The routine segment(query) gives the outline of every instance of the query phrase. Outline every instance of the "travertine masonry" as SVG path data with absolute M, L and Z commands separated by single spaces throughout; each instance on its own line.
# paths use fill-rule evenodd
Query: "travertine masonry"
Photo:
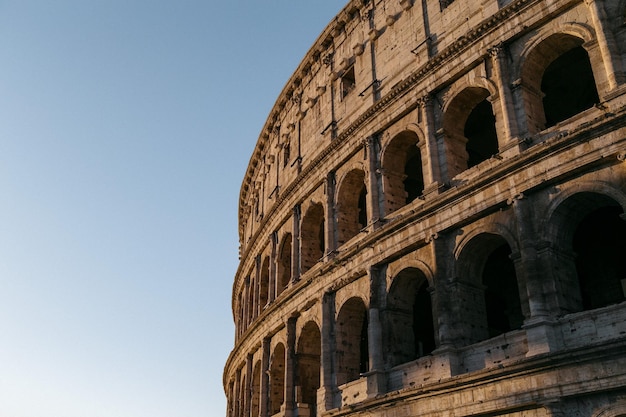
M 236 327 L 235 344 L 224 370 L 224 387 L 228 402 L 227 417 L 312 416 L 580 416 L 607 417 L 626 416 L 626 76 L 626 0 L 356 0 L 349 2 L 320 35 L 278 97 L 257 142 L 241 187 L 239 207 L 240 265 L 234 280 L 232 306 Z

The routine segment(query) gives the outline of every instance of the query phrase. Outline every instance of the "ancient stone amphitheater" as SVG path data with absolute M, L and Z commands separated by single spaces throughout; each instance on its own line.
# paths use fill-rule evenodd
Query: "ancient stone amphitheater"
M 626 0 L 352 0 L 323 31 L 279 95 L 256 144 L 241 187 L 239 207 L 240 264 L 233 284 L 232 307 L 236 328 L 235 343 L 223 375 L 228 417 L 307 416 L 580 416 L 607 417 L 626 416 L 626 182 Z

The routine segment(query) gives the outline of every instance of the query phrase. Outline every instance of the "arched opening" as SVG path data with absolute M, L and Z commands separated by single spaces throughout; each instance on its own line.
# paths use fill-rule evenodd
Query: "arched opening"
M 365 184 L 365 175 L 363 171 L 359 170 L 353 170 L 344 178 L 339 189 L 337 201 L 337 221 L 338 241 L 339 245 L 343 244 L 356 235 L 367 225 L 367 190 Z
M 324 211 L 321 204 L 313 204 L 307 211 L 302 221 L 301 230 L 301 272 L 304 273 L 321 260 L 325 252 L 324 229 Z
M 485 288 L 485 306 L 489 338 L 493 337 L 521 327 L 524 318 L 522 313 L 518 285 L 514 265 L 510 257 L 512 251 L 505 241 L 495 248 L 488 256 L 485 262 L 482 275 L 482 282 Z
M 546 127 L 550 127 L 575 115 L 589 108 L 599 102 L 599 98 L 588 54 L 582 46 L 577 46 L 561 55 L 548 65 L 542 78 L 541 89 L 544 94 L 543 102 L 546 122 Z
M 626 301 L 626 223 L 620 216 L 624 213 L 620 205 L 611 205 L 596 209 L 585 216 L 576 229 L 573 239 L 573 248 L 576 255 L 576 266 L 583 310 L 589 310 Z
M 279 247 L 279 252 L 277 270 L 277 286 L 276 293 L 278 297 L 288 286 L 291 279 L 292 251 L 292 235 L 288 232 L 283 239 Z
M 523 100 L 527 118 L 528 133 L 533 134 L 567 119 L 580 112 L 591 107 L 599 101 L 597 89 L 589 57 L 583 46 L 584 40 L 578 37 L 567 34 L 554 34 L 539 43 L 527 56 L 522 65 L 521 75 Z
M 247 375 L 244 374 L 241 379 L 238 390 L 239 394 L 239 398 L 236 398 L 235 401 L 236 416 L 239 417 L 243 416 L 244 412 L 245 397 L 244 393 L 247 393 L 247 379 L 248 381 Z
M 270 265 L 269 255 L 263 259 L 261 267 L 260 275 L 259 290 L 259 313 L 267 306 L 269 298 L 269 281 L 270 277 L 269 270 L 269 263 Z
M 421 153 L 418 147 L 418 138 L 416 134 L 410 131 L 405 131 L 394 137 L 385 150 L 382 161 L 383 175 L 383 187 L 385 198 L 386 212 L 390 213 L 413 201 L 423 193 L 424 188 L 424 184 Z
M 247 321 L 248 326 L 257 316 L 255 306 L 256 306 L 255 299 L 255 294 L 256 282 L 253 277 L 249 276 L 248 279 L 247 292 L 248 292 L 247 296 L 248 300 L 247 307 L 248 314 Z
M 436 347 L 435 342 L 432 305 L 428 282 L 424 274 L 416 268 L 407 268 L 399 273 L 394 279 L 388 295 L 387 308 L 385 313 L 388 332 L 387 341 L 388 362 L 390 366 L 394 366 L 411 361 L 431 353 Z
M 244 305 L 245 301 L 244 297 L 244 293 L 243 292 L 239 294 L 238 301 L 238 308 L 237 331 L 237 335 L 240 336 L 243 332 L 245 330 L 244 317 Z
M 361 299 L 356 297 L 348 300 L 342 307 L 337 317 L 336 340 L 337 380 L 337 384 L 341 385 L 359 378 L 361 373 L 367 372 L 369 368 L 367 325 L 368 325 L 367 312 L 365 305 Z
M 555 248 L 550 257 L 552 275 L 557 292 L 559 307 L 561 314 L 597 308 L 623 301 L 625 297 L 624 284 L 623 280 L 626 276 L 626 262 L 624 255 L 626 247 L 626 240 L 622 234 L 626 230 L 622 218 L 623 208 L 614 198 L 596 192 L 580 192 L 566 198 L 556 209 L 550 220 L 551 235 Z
M 498 153 L 498 146 L 497 135 L 494 116 L 491 103 L 486 98 L 474 107 L 467 119 L 464 129 L 464 134 L 467 139 L 466 149 L 468 156 L 467 164 L 469 168 L 474 166 L 490 158 L 494 155 Z
M 270 416 L 280 412 L 281 407 L 284 402 L 285 382 L 285 348 L 283 344 L 279 343 L 274 349 L 274 351 L 270 361 L 270 393 L 269 404 Z
M 515 268 L 511 256 L 511 248 L 505 239 L 498 235 L 490 233 L 483 233 L 471 239 L 464 248 L 459 257 L 457 268 L 460 278 L 457 288 L 457 304 L 456 309 L 459 319 L 464 322 L 459 341 L 462 345 L 472 344 L 520 328 L 524 318 Z
M 446 165 L 448 176 L 452 178 L 465 170 L 486 160 L 498 152 L 498 145 L 494 114 L 488 98 L 490 94 L 485 88 L 477 87 L 468 87 L 455 96 L 450 103 L 445 113 L 443 122 L 445 135 L 445 143 Z
M 255 365 L 252 378 L 251 385 L 251 393 L 250 406 L 251 416 L 258 416 L 260 408 L 260 398 L 261 376 L 261 363 L 257 362 Z
M 320 386 L 321 352 L 321 338 L 320 331 L 316 323 L 312 322 L 308 322 L 303 328 L 300 338 L 297 344 L 297 358 L 296 385 L 301 388 L 296 391 L 298 407 L 303 408 L 308 407 L 310 416 L 315 417 L 317 414 L 317 391 Z

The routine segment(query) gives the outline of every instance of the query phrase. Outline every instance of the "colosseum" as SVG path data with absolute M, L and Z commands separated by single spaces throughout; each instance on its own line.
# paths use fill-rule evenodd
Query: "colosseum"
M 256 143 L 240 189 L 239 214 L 240 261 L 231 295 L 236 338 L 223 375 L 228 417 L 360 416 L 364 417 L 551 416 L 609 417 L 626 416 L 626 65 L 626 0 L 351 0 L 323 30 L 279 94 Z

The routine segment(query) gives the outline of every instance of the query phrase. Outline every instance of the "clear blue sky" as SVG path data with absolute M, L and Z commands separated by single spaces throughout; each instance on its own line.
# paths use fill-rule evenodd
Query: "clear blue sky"
M 257 137 L 280 90 L 324 27 L 344 5 L 346 1 L 262 0 L 247 1 L 179 0 L 0 0 L 0 417 L 224 417 L 226 401 L 221 384 L 223 366 L 234 340 L 231 307 L 231 285 L 238 262 L 237 203 L 241 181 Z

